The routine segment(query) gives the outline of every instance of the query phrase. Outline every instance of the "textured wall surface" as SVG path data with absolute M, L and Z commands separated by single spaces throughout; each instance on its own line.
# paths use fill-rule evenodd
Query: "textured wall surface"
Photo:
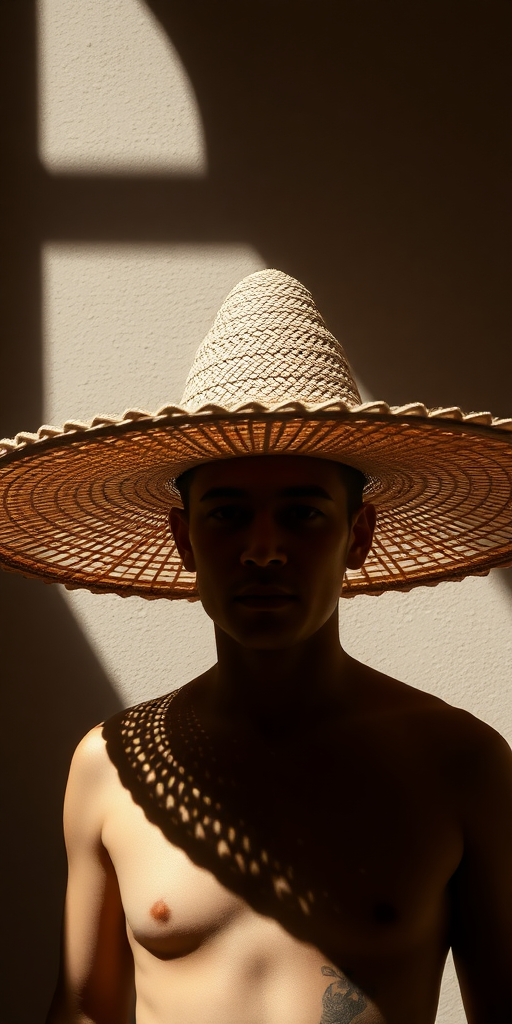
M 47 221 L 40 248 L 42 329 L 42 422 L 55 422 L 133 407 L 152 409 L 180 398 L 191 358 L 228 290 L 244 275 L 271 264 L 305 279 L 314 292 L 318 273 L 319 305 L 355 365 L 364 396 L 399 401 L 422 400 L 429 404 L 464 404 L 464 395 L 478 395 L 477 372 L 459 358 L 434 355 L 416 329 L 415 295 L 403 285 L 403 304 L 380 293 L 375 246 L 389 247 L 422 202 L 421 187 L 401 209 L 383 201 L 381 216 L 365 214 L 378 191 L 377 182 L 353 172 L 362 185 L 349 191 L 342 224 L 332 229 L 328 209 L 316 210 L 319 193 L 333 197 L 351 159 L 332 158 L 327 114 L 317 105 L 324 136 L 316 141 L 316 107 L 309 109 L 296 81 L 284 105 L 296 137 L 307 136 L 287 163 L 275 144 L 276 166 L 268 156 L 249 188 L 235 165 L 244 149 L 242 119 L 217 132 L 207 88 L 198 96 L 180 53 L 194 47 L 193 26 L 177 25 L 176 40 L 170 40 L 160 4 L 134 0 L 38 0 L 38 156 L 47 177 L 38 194 L 42 204 L 48 188 L 65 190 L 58 231 Z M 358 658 L 478 715 L 512 740 L 512 604 L 511 571 L 402 595 L 356 598 L 341 604 L 341 635 L 347 650 Z M 82 713 L 83 728 L 119 703 L 131 704 L 179 685 L 207 667 L 214 658 L 213 631 L 200 605 L 103 597 L 53 588 L 22 582 L 11 601 L 33 602 L 40 622 L 52 604 L 38 654 L 69 679 L 76 664 L 76 703 L 86 683 L 83 665 L 107 696 Z M 445 246 L 441 216 L 431 240 L 434 254 L 425 290 L 446 302 L 453 337 L 464 334 L 459 316 L 472 290 L 471 278 L 450 292 L 450 271 L 434 257 Z M 36 979 L 40 995 L 12 996 L 11 1024 L 40 1024 L 51 985 L 58 939 L 58 913 L 48 908 L 46 979 Z M 437 1024 L 461 1024 L 465 1019 L 451 968 L 447 969 Z M 332 123 L 332 135 L 354 130 L 359 93 L 349 80 L 340 124 Z M 67 189 L 88 176 L 103 183 L 84 208 Z M 400 259 L 416 268 L 417 282 L 423 277 L 422 259 L 404 235 Z M 325 183 L 316 178 L 308 195 L 311 144 L 326 167 Z M 142 199 L 124 200 L 123 181 L 140 180 L 149 174 Z M 304 205 L 283 213 L 299 178 Z M 307 247 L 297 243 L 297 225 L 311 214 Z M 178 184 L 171 203 L 158 191 L 166 175 Z M 204 180 L 212 182 L 208 200 L 186 190 Z M 44 839 L 42 864 L 51 875 L 51 839 Z M 267 195 L 265 233 L 259 226 L 261 194 Z M 65 637 L 75 645 L 67 661 L 59 661 Z M 63 616 L 60 634 L 48 642 L 55 615 Z M 62 860 L 59 848 L 54 871 L 62 894 Z M 236 82 L 223 95 L 226 112 L 239 87 Z M 411 151 L 418 150 L 421 130 L 411 126 Z M 396 393 L 386 393 L 379 379 L 396 381 Z M 398 297 L 401 293 L 400 260 L 393 270 Z M 37 427 L 37 422 L 15 423 L 10 430 Z M 482 405 L 492 396 L 492 367 L 487 388 Z M 391 78 L 394 73 L 383 60 L 380 73 Z M 392 159 L 381 180 L 392 181 Z M 378 133 L 377 118 L 366 129 Z M 110 191 L 109 174 L 119 184 Z M 209 148 L 217 159 L 211 170 Z
M 169 172 L 200 175 L 206 171 L 206 156 L 200 115 L 189 80 L 174 47 L 159 24 L 142 3 L 111 0 L 107 5 L 99 0 L 86 0 L 78 5 L 68 1 L 41 0 L 39 7 L 39 122 L 40 154 L 45 165 L 53 171 L 120 172 Z

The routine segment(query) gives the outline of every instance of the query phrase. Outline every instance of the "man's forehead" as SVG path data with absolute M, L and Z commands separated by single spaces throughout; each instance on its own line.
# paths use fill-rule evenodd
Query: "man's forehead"
M 279 455 L 238 457 L 226 460 L 219 460 L 201 465 L 194 471 L 194 482 L 202 491 L 206 488 L 220 487 L 247 488 L 257 485 L 267 484 L 279 487 L 327 486 L 332 487 L 341 486 L 340 465 L 331 461 L 303 456 Z

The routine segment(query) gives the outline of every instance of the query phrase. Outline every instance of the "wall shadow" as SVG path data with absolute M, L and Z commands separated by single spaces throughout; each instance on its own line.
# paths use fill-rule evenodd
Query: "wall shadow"
M 0 247 L 1 288 L 0 297 L 2 377 L 3 383 L 0 406 L 0 437 L 9 436 L 19 429 L 31 429 L 29 424 L 41 423 L 42 413 L 41 370 L 42 361 L 41 342 L 40 248 L 37 181 L 40 175 L 36 146 L 36 75 L 35 6 L 33 2 L 10 3 L 2 10 L 2 31 L 0 35 L 0 81 L 2 100 L 2 239 Z
M 62 800 L 71 754 L 78 740 L 91 726 L 119 709 L 120 704 L 108 679 L 68 609 L 59 588 L 0 572 L 0 626 L 2 698 L 2 810 L 3 832 L 1 878 L 4 921 L 1 938 L 2 988 L 0 1019 L 11 1024 L 40 1024 L 45 1018 L 55 983 L 66 872 L 62 833 Z M 1 290 L 1 335 L 2 383 L 0 410 L 0 436 L 10 436 L 19 429 L 34 429 L 42 422 L 40 249 L 44 175 L 36 157 L 36 88 L 35 3 L 24 1 L 3 5 L 0 65 L 3 108 Z
M 2 931 L 2 967 L 3 971 L 2 1018 L 12 1024 L 26 1024 L 44 1019 L 56 978 L 58 948 L 65 880 L 65 860 L 62 836 L 62 802 L 69 764 L 75 745 L 89 728 L 119 710 L 120 705 L 106 676 L 65 603 L 59 587 L 0 572 L 0 608 L 2 667 L 3 738 L 2 801 L 4 828 L 2 879 L 3 883 L 2 904 L 6 924 Z M 26 982 L 29 961 L 31 980 Z
M 276 4 L 262 0 L 253 15 L 242 18 L 237 3 L 178 5 L 162 0 L 145 0 L 177 48 L 196 91 L 207 141 L 210 185 L 221 204 L 227 230 L 255 245 L 269 265 L 289 271 L 310 286 L 332 330 L 343 340 L 358 374 L 374 397 L 397 403 L 420 400 L 429 405 L 461 405 L 465 410 L 490 408 L 495 415 L 510 415 L 512 367 L 509 280 L 512 230 L 508 148 L 511 98 L 510 5 L 502 2 L 466 5 L 385 3 L 341 4 L 323 0 L 312 7 L 306 0 Z

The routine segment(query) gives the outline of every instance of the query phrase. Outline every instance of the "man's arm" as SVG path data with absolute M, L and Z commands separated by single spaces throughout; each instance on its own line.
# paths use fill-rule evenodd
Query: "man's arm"
M 464 852 L 462 861 L 453 880 L 453 917 L 452 944 L 454 959 L 469 1024 L 492 1024 L 512 1020 L 512 752 L 503 738 L 483 725 L 465 767 L 464 800 L 465 805 Z
M 86 736 L 75 752 L 70 771 L 64 809 L 64 829 L 68 859 L 68 882 L 66 898 L 61 969 L 57 989 L 46 1024 L 129 1024 L 133 992 L 133 961 L 126 934 L 125 921 L 117 880 L 111 861 L 101 841 L 102 828 L 107 809 L 113 769 L 108 759 L 99 727 Z

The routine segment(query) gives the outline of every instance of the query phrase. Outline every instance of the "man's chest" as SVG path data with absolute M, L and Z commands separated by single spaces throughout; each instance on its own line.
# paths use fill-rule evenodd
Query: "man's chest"
M 114 864 L 129 925 L 142 944 L 171 956 L 196 948 L 207 939 L 252 914 L 277 920 L 298 937 L 353 958 L 383 951 L 397 954 L 444 926 L 447 884 L 461 856 L 461 840 L 450 799 L 412 757 L 407 765 L 396 759 L 384 766 L 378 751 L 359 754 L 348 751 L 335 757 L 316 754 L 316 763 L 292 758 L 284 770 L 268 760 L 255 770 L 239 767 L 232 784 L 199 786 L 197 777 L 181 790 L 186 820 L 181 835 L 179 812 L 170 833 L 151 823 L 126 789 L 117 789 L 105 826 L 104 840 Z

